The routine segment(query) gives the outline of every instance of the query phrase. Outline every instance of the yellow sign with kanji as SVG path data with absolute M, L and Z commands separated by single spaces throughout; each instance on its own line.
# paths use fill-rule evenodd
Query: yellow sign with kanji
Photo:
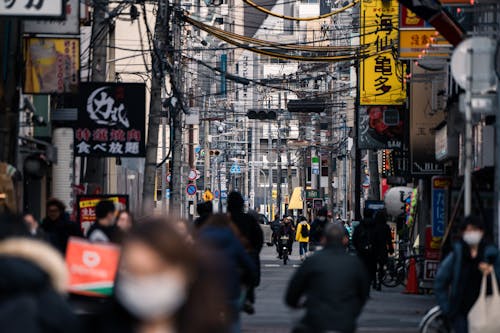
M 419 59 L 419 55 L 424 55 L 423 50 L 428 50 L 424 57 L 449 57 L 449 53 L 441 53 L 429 45 L 434 44 L 440 44 L 442 45 L 449 44 L 442 36 L 436 33 L 436 30 L 432 29 L 432 30 L 427 29 L 425 30 L 401 30 L 399 39 L 400 43 L 400 51 L 399 53 L 400 59 Z
M 209 190 L 205 190 L 205 192 L 204 192 L 202 197 L 205 202 L 210 201 L 211 201 L 215 198 L 214 197 L 213 193 Z
M 361 12 L 360 43 L 367 56 L 359 61 L 360 65 L 359 72 L 360 105 L 400 105 L 404 103 L 406 98 L 406 88 L 404 82 L 405 69 L 403 63 L 396 59 L 396 53 L 398 49 L 399 4 L 397 0 L 361 0 Z

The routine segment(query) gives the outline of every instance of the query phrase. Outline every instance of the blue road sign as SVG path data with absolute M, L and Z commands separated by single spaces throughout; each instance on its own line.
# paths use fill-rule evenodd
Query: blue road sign
M 236 163 L 235 163 L 231 166 L 230 173 L 233 174 L 241 174 L 241 170 L 240 166 Z
M 186 193 L 189 195 L 195 195 L 197 192 L 197 188 L 195 184 L 190 184 L 188 185 L 187 185 L 186 189 Z
M 215 198 L 218 199 L 219 199 L 220 195 L 220 194 L 219 190 L 215 190 L 214 193 Z
M 221 191 L 220 195 L 221 199 L 227 199 L 227 191 Z

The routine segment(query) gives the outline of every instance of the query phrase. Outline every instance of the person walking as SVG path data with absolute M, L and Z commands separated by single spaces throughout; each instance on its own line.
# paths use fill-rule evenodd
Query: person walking
M 296 235 L 296 239 L 299 243 L 299 250 L 300 258 L 303 262 L 307 256 L 308 250 L 309 238 L 310 230 L 310 226 L 307 221 L 307 220 L 304 216 L 300 216 L 298 219 L 298 223 Z
M 47 235 L 50 243 L 64 255 L 66 253 L 66 249 L 69 237 L 73 236 L 78 237 L 83 237 L 82 231 L 79 225 L 69 219 L 69 215 L 65 211 L 65 206 L 63 202 L 55 198 L 51 198 L 47 202 L 46 206 L 47 214 L 46 218 L 42 222 L 41 226 Z
M 309 251 L 313 252 L 321 248 L 321 241 L 323 237 L 326 226 L 328 222 L 328 211 L 326 207 L 322 207 L 318 212 L 316 217 L 311 224 L 310 235 L 310 242 Z
M 374 285 L 375 290 L 381 291 L 381 281 L 383 280 L 385 273 L 385 267 L 388 261 L 388 254 L 394 254 L 394 248 L 392 240 L 392 233 L 390 228 L 387 222 L 387 216 L 385 211 L 377 211 L 374 216 L 374 224 L 373 231 L 374 235 L 373 240 L 373 250 L 375 258 L 376 272 L 376 279 Z
M 343 227 L 338 224 L 329 224 L 326 229 L 324 239 L 325 247 L 308 258 L 304 262 L 297 270 L 289 282 L 285 296 L 285 301 L 287 305 L 293 308 L 305 307 L 306 313 L 292 333 L 317 333 L 330 332 L 353 333 L 356 329 L 356 321 L 368 297 L 369 289 L 369 279 L 361 261 L 357 257 L 347 254 L 345 247 L 348 241 Z M 305 303 L 300 302 L 305 296 Z
M 255 313 L 254 305 L 255 301 L 255 289 L 260 283 L 261 272 L 260 265 L 260 253 L 263 247 L 264 241 L 264 237 L 263 232 L 257 220 L 249 214 L 244 213 L 244 200 L 242 196 L 239 192 L 234 191 L 228 194 L 227 208 L 231 222 L 236 226 L 236 232 L 250 258 L 252 259 L 256 268 L 256 273 L 254 283 L 248 286 L 246 299 L 243 310 L 249 314 Z
M 115 222 L 116 221 L 115 214 L 115 207 L 113 202 L 108 200 L 102 200 L 95 206 L 96 221 L 89 229 L 87 234 L 87 238 L 92 242 L 102 242 L 106 243 L 113 242 L 117 242 L 117 238 L 119 237 L 119 230 Z
M 358 226 L 356 226 L 353 232 L 352 242 L 358 256 L 364 264 L 366 269 L 369 274 L 370 280 L 374 287 L 376 287 L 376 257 L 374 247 L 374 224 L 370 214 L 365 210 L 364 218 Z
M 475 303 L 479 296 L 483 274 L 487 274 L 492 273 L 496 274 L 497 281 L 500 281 L 500 257 L 498 254 L 498 249 L 492 244 L 486 241 L 484 225 L 478 217 L 472 216 L 465 218 L 461 226 L 461 239 L 453 244 L 453 249 L 442 262 L 437 272 L 434 285 L 434 290 L 438 304 L 443 314 L 448 318 L 455 333 L 468 333 L 468 321 L 467 317 L 469 312 Z M 491 290 L 491 279 L 488 279 L 489 290 Z
M 293 219 L 290 217 L 285 217 L 281 226 L 278 232 L 278 241 L 279 259 L 282 259 L 283 255 L 283 244 L 282 237 L 288 237 L 287 246 L 288 251 L 288 255 L 291 255 L 292 251 L 293 244 L 295 237 L 295 230 L 292 223 Z
M 213 213 L 213 206 L 212 201 L 208 201 L 206 202 L 201 202 L 197 204 L 196 209 L 199 216 L 193 221 L 193 226 L 197 229 L 201 228 L 207 220 Z

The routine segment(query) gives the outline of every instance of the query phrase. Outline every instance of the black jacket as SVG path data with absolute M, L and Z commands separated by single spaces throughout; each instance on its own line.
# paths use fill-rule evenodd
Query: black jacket
M 0 242 L 0 328 L 1 332 L 26 333 L 49 333 L 80 332 L 79 322 L 69 306 L 63 298 L 56 290 L 56 286 L 63 290 L 60 281 L 65 280 L 59 276 L 66 270 L 62 258 L 53 260 L 50 256 L 58 255 L 53 249 L 39 241 L 24 239 L 13 239 Z
M 328 220 L 325 216 L 324 220 L 319 218 L 314 219 L 311 225 L 310 236 L 310 242 L 314 244 L 318 244 L 320 243 L 324 233 L 325 228 L 328 222 Z
M 55 221 L 45 218 L 42 223 L 41 226 L 47 235 L 50 243 L 55 247 L 64 255 L 66 251 L 67 243 L 70 236 L 83 237 L 83 234 L 80 227 L 77 223 L 70 221 L 68 216 L 65 214 Z
M 258 255 L 261 251 L 263 246 L 264 240 L 263 233 L 258 221 L 249 214 L 242 213 L 232 215 L 232 221 L 238 229 L 240 233 L 248 242 L 251 248 L 250 250 Z
M 356 321 L 368 297 L 369 291 L 369 280 L 363 264 L 357 257 L 346 254 L 345 248 L 327 246 L 326 248 L 316 253 L 305 261 L 298 269 L 290 281 L 286 293 L 285 300 L 288 305 L 295 308 L 300 307 L 299 300 L 305 295 L 305 303 L 306 313 L 301 323 L 312 332 L 319 333 L 326 331 L 354 332 L 356 328 Z

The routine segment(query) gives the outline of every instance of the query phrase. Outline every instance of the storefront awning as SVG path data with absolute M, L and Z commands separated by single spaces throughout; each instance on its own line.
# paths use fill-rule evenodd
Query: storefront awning
M 298 209 L 302 210 L 303 208 L 302 192 L 302 188 L 300 187 L 295 187 L 293 191 L 288 207 L 289 210 Z

